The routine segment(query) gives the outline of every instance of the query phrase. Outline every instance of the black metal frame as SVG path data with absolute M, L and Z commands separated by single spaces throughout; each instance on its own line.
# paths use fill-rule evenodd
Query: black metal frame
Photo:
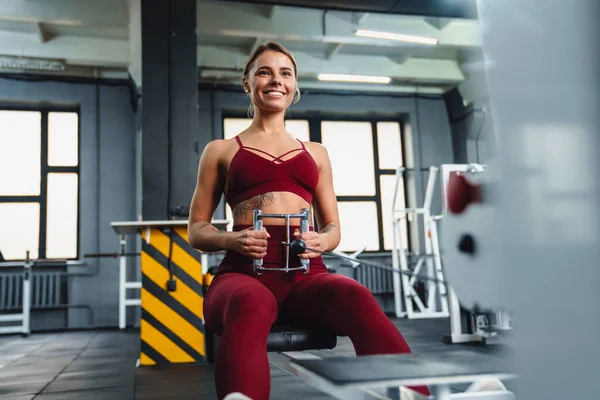
M 398 122 L 400 129 L 400 135 L 402 156 L 402 160 L 406 160 L 405 137 L 405 121 L 401 116 L 377 115 L 379 114 L 360 115 L 331 113 L 309 112 L 299 112 L 293 111 L 291 120 L 308 120 L 309 128 L 310 141 L 322 143 L 321 121 L 369 122 L 371 123 L 374 154 L 373 160 L 374 164 L 375 191 L 375 195 L 369 196 L 336 196 L 338 202 L 357 201 L 374 201 L 377 208 L 379 243 L 379 250 L 370 252 L 377 252 L 390 251 L 384 247 L 383 217 L 383 212 L 381 200 L 381 188 L 380 177 L 383 175 L 395 175 L 397 170 L 391 169 L 381 169 L 379 165 L 377 125 L 378 122 Z M 228 118 L 243 118 L 247 120 L 248 116 L 242 112 L 226 110 L 221 113 L 222 124 L 221 125 L 221 138 L 224 138 L 224 120 Z M 408 191 L 404 190 L 405 202 L 408 201 L 407 195 Z M 406 189 L 406 173 L 403 178 Z
M 39 203 L 40 207 L 39 221 L 38 254 L 38 259 L 46 259 L 47 210 L 48 202 L 47 184 L 48 174 L 53 173 L 76 173 L 78 177 L 77 200 L 77 222 L 76 255 L 73 259 L 78 259 L 80 254 L 80 242 L 79 238 L 80 226 L 81 201 L 80 197 L 81 183 L 80 177 L 81 155 L 81 128 L 80 107 L 76 105 L 59 105 L 42 103 L 38 104 L 20 103 L 6 103 L 0 102 L 0 110 L 5 111 L 33 111 L 41 113 L 41 162 L 40 191 L 39 195 L 20 195 L 10 196 L 0 195 L 0 203 Z M 74 112 L 78 114 L 78 162 L 77 166 L 48 166 L 48 114 L 51 112 Z M 25 256 L 14 261 L 24 260 Z

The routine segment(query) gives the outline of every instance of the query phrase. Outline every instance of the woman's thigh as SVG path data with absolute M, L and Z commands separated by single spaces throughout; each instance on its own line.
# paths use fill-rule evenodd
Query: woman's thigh
M 351 278 L 338 274 L 318 274 L 297 283 L 282 306 L 282 311 L 291 316 L 295 316 L 307 322 L 318 324 L 325 327 L 332 328 L 340 319 L 347 318 L 355 319 L 360 314 L 367 316 L 383 312 L 368 288 Z
M 253 276 L 241 273 L 227 273 L 213 278 L 204 300 L 204 316 L 207 326 L 215 333 L 220 335 L 225 325 L 238 320 L 254 319 L 258 322 L 259 317 L 265 321 L 276 320 L 278 313 L 278 306 L 274 295 L 266 286 Z

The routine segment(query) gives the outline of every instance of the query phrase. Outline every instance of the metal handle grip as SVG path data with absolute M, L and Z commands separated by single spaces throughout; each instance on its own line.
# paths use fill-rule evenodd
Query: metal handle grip
M 301 233 L 308 232 L 310 228 L 310 224 L 308 219 L 309 215 L 309 211 L 307 208 L 303 208 L 305 209 L 302 209 L 300 215 L 301 215 L 300 224 L 300 231 Z M 300 259 L 301 265 L 305 266 L 306 270 L 302 272 L 304 273 L 309 273 L 310 271 L 310 260 L 308 259 Z
M 253 229 L 256 231 L 262 231 L 263 227 L 262 212 L 261 210 L 254 210 L 253 213 Z M 254 273 L 261 274 L 260 267 L 262 267 L 263 263 L 263 259 L 261 258 L 259 259 L 253 259 L 253 265 Z

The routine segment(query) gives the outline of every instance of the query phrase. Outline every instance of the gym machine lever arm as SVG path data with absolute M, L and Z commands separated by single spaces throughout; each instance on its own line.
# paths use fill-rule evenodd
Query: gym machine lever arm
M 416 275 L 408 272 L 394 269 L 393 267 L 377 263 L 362 261 L 352 257 L 330 252 L 315 249 L 307 247 L 305 241 L 301 239 L 296 239 L 288 243 L 284 242 L 280 242 L 285 246 L 289 247 L 293 254 L 300 254 L 306 251 L 306 250 L 338 258 L 339 259 L 344 259 L 356 263 L 381 269 L 390 271 L 411 277 L 420 280 L 430 281 L 438 283 L 446 284 L 446 282 L 438 279 Z

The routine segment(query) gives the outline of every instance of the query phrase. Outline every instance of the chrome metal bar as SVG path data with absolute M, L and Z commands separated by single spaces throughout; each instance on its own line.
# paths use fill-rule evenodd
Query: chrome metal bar
M 255 274 L 260 275 L 264 271 L 284 271 L 282 272 L 297 271 L 299 270 L 306 275 L 310 269 L 310 260 L 306 259 L 301 259 L 300 262 L 302 266 L 295 268 L 290 268 L 289 260 L 290 258 L 290 249 L 289 244 L 291 243 L 290 232 L 290 218 L 300 218 L 300 232 L 304 233 L 310 231 L 309 212 L 309 208 L 303 208 L 300 213 L 296 214 L 292 213 L 286 214 L 263 214 L 261 210 L 253 210 L 253 229 L 263 231 L 263 218 L 278 218 L 285 219 L 286 235 L 285 257 L 286 259 L 284 268 L 267 268 L 263 267 L 263 259 L 253 259 L 253 270 Z

